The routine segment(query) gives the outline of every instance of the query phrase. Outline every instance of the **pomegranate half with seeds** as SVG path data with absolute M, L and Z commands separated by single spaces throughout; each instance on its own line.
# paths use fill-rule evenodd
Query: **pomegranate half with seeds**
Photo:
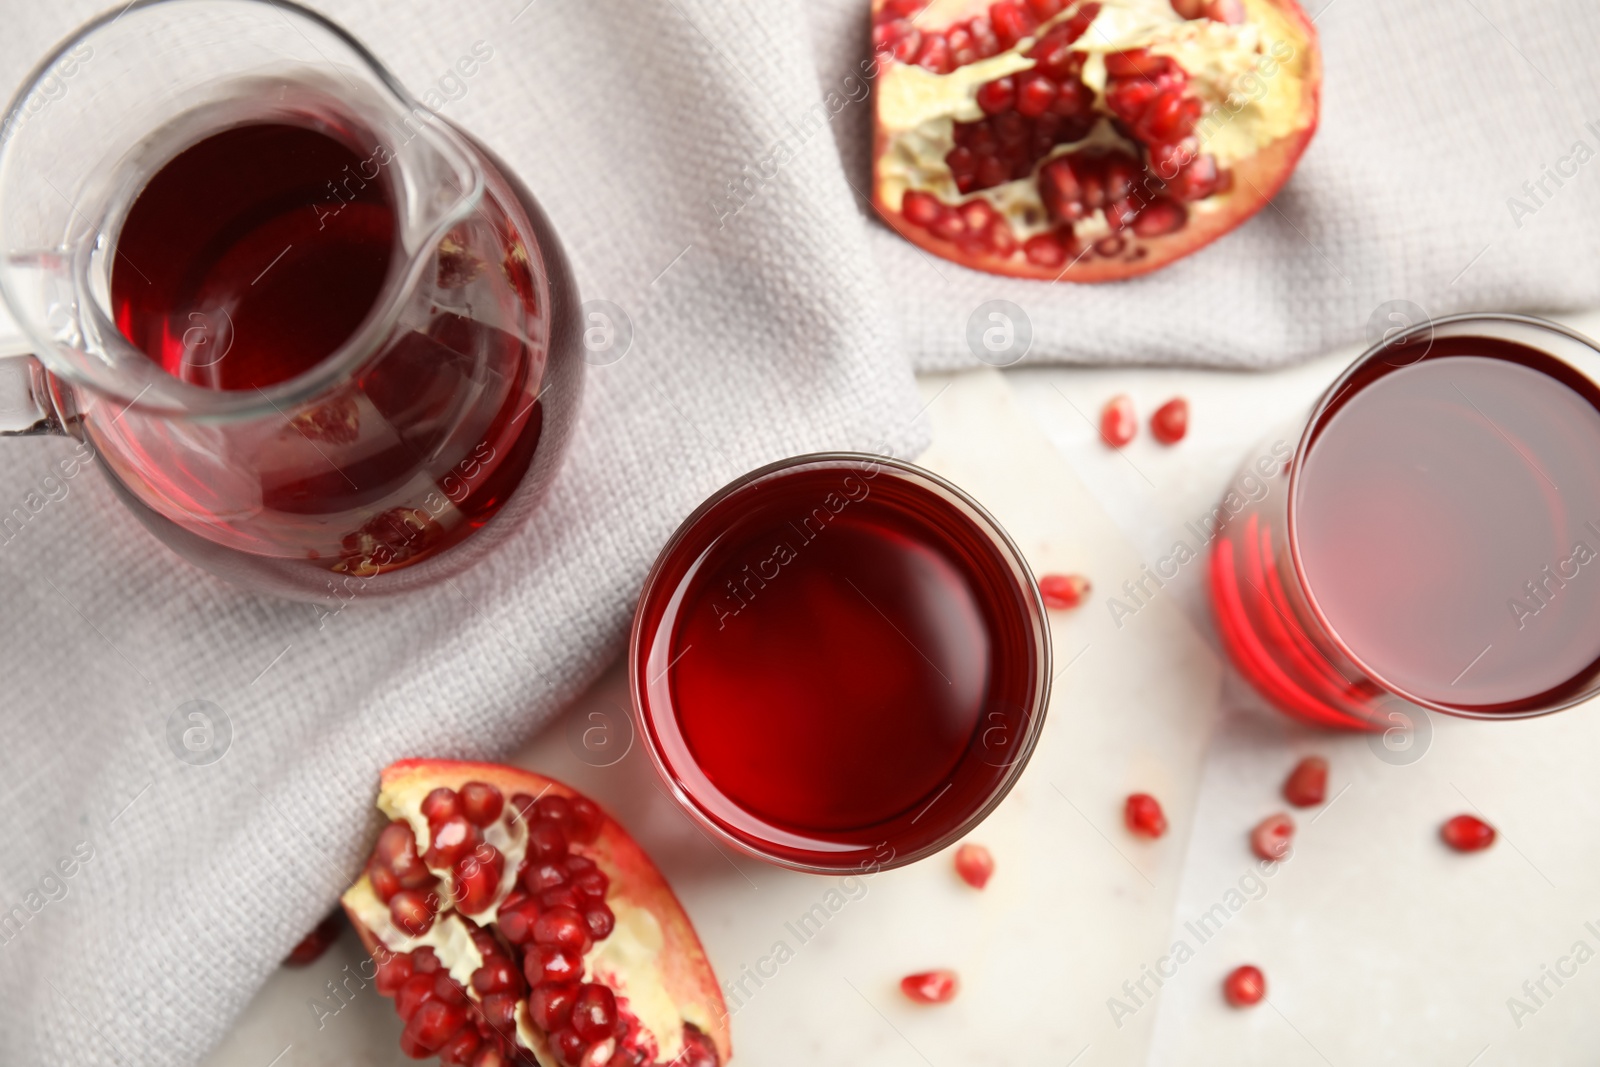
M 709 962 L 683 909 L 653 864 L 632 839 L 593 802 L 557 782 L 529 772 L 491 764 L 410 759 L 384 770 L 377 805 L 388 817 L 363 876 L 342 897 L 345 910 L 377 964 L 375 986 L 393 999 L 403 1023 L 401 1050 L 415 1059 L 435 1055 L 450 1067 L 720 1067 L 731 1055 L 726 1008 Z
M 873 0 L 873 39 L 879 70 L 875 94 L 874 204 L 891 227 L 925 250 L 976 269 L 1027 278 L 1092 282 L 1126 278 L 1155 270 L 1213 241 L 1259 211 L 1289 177 L 1317 125 L 1321 74 L 1315 30 L 1294 0 Z

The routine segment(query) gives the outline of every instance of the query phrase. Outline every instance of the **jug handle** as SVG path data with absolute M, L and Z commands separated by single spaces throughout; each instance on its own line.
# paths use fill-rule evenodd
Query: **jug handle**
M 0 436 L 33 436 L 65 433 L 64 429 L 49 398 L 44 367 L 32 353 L 33 345 L 15 325 L 4 304 L 0 301 Z

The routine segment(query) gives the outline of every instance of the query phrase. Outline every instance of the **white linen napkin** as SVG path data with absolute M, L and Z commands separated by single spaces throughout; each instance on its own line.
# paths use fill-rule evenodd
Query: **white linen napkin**
M 0 1063 L 190 1065 L 221 1035 L 267 973 L 355 875 L 374 826 L 371 804 L 378 768 L 405 755 L 491 757 L 512 751 L 620 651 L 634 596 L 654 553 L 676 522 L 714 488 L 763 461 L 813 448 L 886 446 L 913 455 L 924 440 L 909 368 L 967 364 L 965 316 L 997 294 L 1023 305 L 1035 323 L 1034 358 L 1274 364 L 1356 335 L 1379 301 L 1404 296 L 1429 309 L 1600 304 L 1600 277 L 1585 259 L 1600 235 L 1600 179 L 1586 165 L 1517 229 L 1503 202 L 1582 140 L 1600 147 L 1598 74 L 1586 56 L 1600 17 L 1578 3 L 1340 1 L 1321 18 L 1329 67 L 1324 126 L 1293 183 L 1261 217 L 1204 253 L 1142 283 L 1084 288 L 1003 282 L 939 262 L 936 272 L 863 213 L 869 104 L 855 101 L 762 182 L 759 195 L 730 217 L 725 186 L 759 163 L 867 50 L 865 0 L 666 0 L 472 0 L 451 5 L 344 0 L 318 6 L 362 38 L 416 93 L 438 88 L 442 114 L 482 137 L 528 180 L 563 236 L 585 296 L 615 301 L 634 322 L 635 348 L 621 363 L 591 370 L 580 433 L 549 504 L 508 548 L 449 587 L 394 602 L 356 602 L 320 628 L 316 609 L 245 595 L 188 566 L 146 535 L 93 472 L 45 484 L 67 441 L 6 441 L 0 467 L 0 516 L 22 506 L 31 517 L 0 545 L 6 740 L 0 764 Z M 16 84 L 55 40 L 98 10 L 94 0 L 0 0 L 0 80 Z M 208 766 L 182 763 L 167 745 L 168 719 L 193 699 L 214 701 L 232 724 L 227 754 Z M 455 61 L 482 40 L 494 53 L 471 79 L 448 81 Z

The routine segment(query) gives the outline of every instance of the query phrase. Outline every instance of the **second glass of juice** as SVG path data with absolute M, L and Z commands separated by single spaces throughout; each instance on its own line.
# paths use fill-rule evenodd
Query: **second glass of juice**
M 1600 687 L 1600 362 L 1594 343 L 1558 325 L 1515 315 L 1463 315 L 1423 324 L 1387 340 L 1360 358 L 1317 403 L 1287 464 L 1263 481 L 1267 491 L 1235 512 L 1221 507 L 1211 561 L 1212 602 L 1225 648 L 1243 676 L 1281 711 L 1314 724 L 1362 729 L 1388 729 L 1424 708 L 1467 717 L 1502 718 L 1542 714 L 1579 703 Z

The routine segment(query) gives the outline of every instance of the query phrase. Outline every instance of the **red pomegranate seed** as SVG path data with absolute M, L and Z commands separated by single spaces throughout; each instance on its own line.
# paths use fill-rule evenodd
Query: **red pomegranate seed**
M 441 968 L 441 964 L 432 948 L 427 945 L 414 950 L 411 954 L 411 958 L 414 971 L 418 974 L 428 974 L 435 973 Z
M 1449 819 L 1441 826 L 1440 835 L 1447 845 L 1460 852 L 1471 852 L 1485 849 L 1493 844 L 1497 836 L 1496 830 L 1484 821 L 1472 815 L 1462 814 Z
M 570 876 L 575 877 L 579 875 L 598 871 L 598 867 L 594 861 L 580 854 L 572 853 L 564 858 L 562 865 Z
M 482 1040 L 477 1030 L 467 1026 L 457 1032 L 439 1051 L 440 1063 L 446 1067 L 470 1067 L 473 1057 L 478 1050 Z
M 483 964 L 472 976 L 471 982 L 473 989 L 483 996 L 499 993 L 520 991 L 522 976 L 510 959 L 502 955 L 486 956 Z
M 915 64 L 939 74 L 948 74 L 953 68 L 948 42 L 942 34 L 930 33 L 925 36 L 915 59 Z
M 976 93 L 976 101 L 981 110 L 990 115 L 1010 110 L 1016 102 L 1016 86 L 1013 79 L 1008 76 L 983 84 Z
M 1124 820 L 1127 827 L 1133 833 L 1153 839 L 1163 836 L 1167 828 L 1167 822 L 1160 804 L 1153 796 L 1143 793 L 1135 793 L 1127 797 L 1124 809 Z
M 385 867 L 392 872 L 401 888 L 419 888 L 432 882 L 433 876 L 417 853 L 415 839 L 409 825 L 403 822 L 392 822 L 386 826 L 379 836 L 375 846 L 372 861 L 374 865 Z
M 390 953 L 377 964 L 375 976 L 375 986 L 378 993 L 383 996 L 394 997 L 399 990 L 414 975 L 411 955 L 403 953 Z
M 1041 21 L 1047 20 L 1060 12 L 1067 0 L 1027 0 L 1028 5 L 1035 17 Z
M 1058 86 L 1054 81 L 1042 74 L 1032 71 L 1027 71 L 1018 76 L 1015 98 L 1015 108 L 1018 113 L 1029 118 L 1035 118 L 1045 113 L 1054 101 L 1058 91 Z
M 568 798 L 560 795 L 548 795 L 541 798 L 537 805 L 537 817 L 541 820 L 548 821 L 561 827 L 564 834 L 572 821 L 572 813 L 571 804 Z
M 1119 394 L 1107 402 L 1102 409 L 1100 419 L 1100 433 L 1104 442 L 1111 447 L 1120 448 L 1132 441 L 1137 432 L 1137 419 L 1131 398 L 1124 394 Z
M 1091 590 L 1091 583 L 1084 576 L 1076 574 L 1046 574 L 1039 579 L 1039 585 L 1042 598 L 1047 608 L 1061 610 L 1071 609 L 1080 605 Z
M 431 827 L 436 827 L 441 823 L 462 813 L 458 796 L 455 791 L 445 787 L 440 787 L 431 791 L 424 799 L 421 806 L 421 812 Z
M 1221 189 L 1221 178 L 1214 158 L 1210 156 L 1197 156 L 1178 171 L 1174 177 L 1166 179 L 1167 190 L 1180 200 L 1191 202 L 1204 199 Z
M 604 899 L 609 888 L 609 880 L 603 873 L 597 870 L 589 870 L 574 874 L 570 884 L 574 891 L 582 897 L 592 900 L 599 901 Z
M 560 1063 L 565 1067 L 580 1067 L 586 1046 L 584 1041 L 569 1025 L 551 1034 L 551 1044 Z
M 566 832 L 560 824 L 542 818 L 533 824 L 529 834 L 528 855 L 535 864 L 558 861 L 566 855 L 568 846 Z
M 1284 798 L 1291 804 L 1298 807 L 1308 807 L 1320 804 L 1325 800 L 1329 767 L 1326 759 L 1316 756 L 1310 756 L 1302 759 L 1296 764 L 1283 784 L 1282 791 Z
M 470 1002 L 465 987 L 446 971 L 440 971 L 433 976 L 435 981 L 435 993 L 437 998 L 447 1003 L 459 1005 L 464 1005 Z
M 554 862 L 544 862 L 528 866 L 521 874 L 521 883 L 528 892 L 534 894 L 565 884 L 568 877 L 567 871 L 561 864 Z
M 519 985 L 517 993 L 506 992 L 489 994 L 482 1000 L 482 1010 L 486 1021 L 493 1032 L 500 1034 L 510 1034 L 516 1029 L 516 1011 L 521 999 Z
M 965 882 L 977 889 L 983 889 L 993 874 L 995 866 L 994 860 L 989 850 L 981 845 L 969 843 L 960 846 L 955 855 L 955 867 L 958 874 Z
M 1173 70 L 1175 65 L 1168 57 L 1151 54 L 1141 49 L 1110 53 L 1105 56 L 1105 64 L 1107 75 L 1111 77 L 1138 77 L 1154 79 Z
M 990 224 L 985 236 L 989 248 L 997 255 L 1003 258 L 1007 258 L 1014 254 L 1018 246 L 1015 236 L 1009 224 L 1002 218 L 997 217 Z
M 446 820 L 436 827 L 425 858 L 431 868 L 449 868 L 468 855 L 482 843 L 482 831 L 461 816 L 457 815 Z
M 995 33 L 1002 45 L 1008 48 L 1031 33 L 1038 23 L 1034 16 L 1014 0 L 1001 0 L 990 6 L 989 17 Z
M 952 65 L 958 67 L 974 62 L 979 57 L 971 34 L 965 27 L 957 25 L 948 31 L 947 40 L 951 53 Z
M 467 1015 L 464 1007 L 437 999 L 433 999 L 421 1005 L 406 1023 L 400 1039 L 401 1050 L 407 1056 L 420 1059 L 437 1053 L 467 1021 Z
M 541 908 L 546 910 L 556 907 L 567 907 L 575 910 L 580 908 L 584 899 L 570 886 L 564 885 L 543 891 L 537 899 Z
M 487 783 L 473 781 L 463 785 L 459 793 L 459 798 L 462 812 L 468 820 L 480 827 L 486 827 L 494 822 L 500 815 L 504 806 L 504 798 L 499 789 Z
M 939 218 L 943 206 L 939 200 L 931 194 L 919 191 L 912 191 L 905 194 L 901 210 L 908 221 L 920 227 L 926 228 Z
M 1287 814 L 1277 813 L 1264 819 L 1253 828 L 1250 835 L 1251 848 L 1257 856 L 1265 860 L 1280 860 L 1291 851 L 1294 823 Z
M 578 980 L 582 972 L 582 952 L 546 946 L 535 946 L 528 954 L 524 961 L 524 972 L 531 985 L 546 982 L 568 982 Z
M 367 874 L 376 896 L 382 901 L 386 903 L 402 888 L 398 877 L 388 868 L 373 862 L 367 867 Z
M 1061 241 L 1053 234 L 1040 234 L 1029 238 L 1024 244 L 1024 253 L 1029 262 L 1048 269 L 1058 268 L 1066 264 L 1066 251 Z
M 572 950 L 580 954 L 588 949 L 590 940 L 587 926 L 581 914 L 571 907 L 557 906 L 541 913 L 534 923 L 534 940 L 539 945 Z
M 524 821 L 531 821 L 536 805 L 536 799 L 528 794 L 520 793 L 512 795 L 511 802 L 511 810 L 515 817 Z
M 389 902 L 390 915 L 397 927 L 412 937 L 420 937 L 431 928 L 435 917 L 435 902 L 432 895 L 419 890 L 404 890 L 394 895 Z
M 1138 236 L 1145 238 L 1164 236 L 1182 229 L 1186 225 L 1188 211 L 1182 202 L 1169 197 L 1158 197 L 1142 208 L 1132 221 L 1133 232 Z
M 507 941 L 514 945 L 522 945 L 532 940 L 532 929 L 540 908 L 534 901 L 525 899 L 509 906 L 503 906 L 497 914 L 496 925 Z
M 608 906 L 602 903 L 591 903 L 582 913 L 586 925 L 592 938 L 596 941 L 603 940 L 614 930 L 615 918 L 613 913 Z
M 1171 445 L 1182 439 L 1186 434 L 1188 426 L 1189 408 L 1187 400 L 1178 396 L 1161 405 L 1151 417 L 1151 428 L 1153 436 L 1162 444 Z M 1135 232 L 1139 231 L 1136 223 Z
M 436 997 L 436 983 L 435 976 L 431 974 L 415 974 L 402 984 L 395 997 L 395 1011 L 403 1020 L 409 1021 L 419 1008 Z
M 571 1018 L 575 999 L 578 994 L 578 986 L 573 983 L 544 982 L 534 987 L 529 997 L 529 1013 L 536 1024 L 544 1031 L 551 1032 L 566 1026 Z
M 948 1002 L 957 994 L 959 986 L 958 978 L 954 970 L 940 969 L 911 975 L 901 979 L 901 987 L 906 996 L 919 1003 L 932 1004 Z
M 283 962 L 286 967 L 305 967 L 319 959 L 338 938 L 342 930 L 340 914 L 336 913 L 326 918 L 294 947 Z
M 461 860 L 456 866 L 453 887 L 457 910 L 468 915 L 482 913 L 492 904 L 501 882 L 504 868 L 503 856 L 493 846 L 485 843 L 472 854 Z
M 579 1035 L 589 1041 L 600 1041 L 612 1035 L 617 1019 L 616 1001 L 612 990 L 602 985 L 590 983 L 580 987 L 572 1007 L 572 1025 Z
M 1264 998 L 1266 990 L 1264 976 L 1260 969 L 1252 965 L 1242 965 L 1230 972 L 1223 981 L 1224 996 L 1229 1004 L 1235 1007 L 1244 1007 L 1256 1004 Z

